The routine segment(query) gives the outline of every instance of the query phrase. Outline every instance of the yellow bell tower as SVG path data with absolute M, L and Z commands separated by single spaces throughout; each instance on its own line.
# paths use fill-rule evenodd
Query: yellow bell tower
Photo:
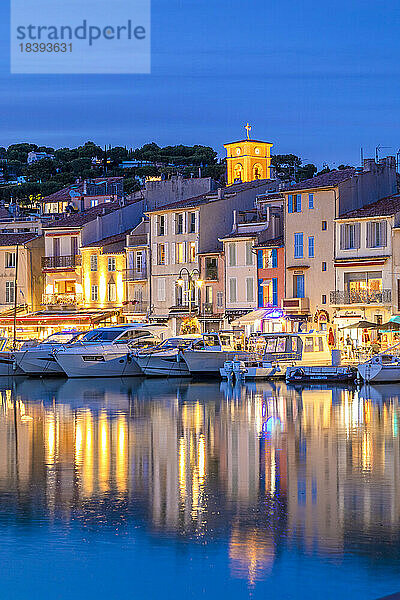
M 227 185 L 240 182 L 248 182 L 260 179 L 270 179 L 270 165 L 271 161 L 270 154 L 270 150 L 273 144 L 271 143 L 250 139 L 250 134 L 251 126 L 247 123 L 245 127 L 247 134 L 247 138 L 239 141 L 226 144 L 224 146 L 227 152 Z

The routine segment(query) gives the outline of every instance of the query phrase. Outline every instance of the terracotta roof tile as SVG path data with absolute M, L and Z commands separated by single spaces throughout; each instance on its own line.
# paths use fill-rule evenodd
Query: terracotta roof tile
M 313 189 L 323 187 L 335 187 L 339 184 L 353 177 L 356 173 L 356 168 L 348 168 L 350 169 L 334 170 L 327 173 L 316 176 L 312 178 L 301 181 L 288 187 L 284 192 L 306 189 Z
M 28 232 L 24 233 L 8 233 L 0 234 L 0 246 L 4 247 L 9 246 L 21 245 L 35 238 L 40 237 L 34 232 Z
M 395 194 L 395 195 L 383 198 L 377 201 L 357 209 L 344 214 L 339 217 L 341 219 L 346 219 L 363 218 L 394 215 L 400 211 L 400 194 Z

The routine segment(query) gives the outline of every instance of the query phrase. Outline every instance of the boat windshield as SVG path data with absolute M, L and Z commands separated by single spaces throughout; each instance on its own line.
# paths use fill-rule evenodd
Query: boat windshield
M 85 343 L 88 342 L 111 342 L 117 338 L 125 330 L 121 329 L 112 329 L 110 330 L 97 330 L 91 331 L 82 337 L 81 341 Z
M 195 340 L 196 339 L 188 338 L 189 339 L 181 338 L 170 338 L 161 343 L 161 344 L 157 347 L 161 349 L 178 348 L 188 348 L 192 345 Z
M 67 332 L 61 332 L 55 333 L 51 335 L 43 341 L 43 343 L 56 344 L 65 344 L 69 343 L 74 340 L 82 336 L 84 332 L 72 331 Z

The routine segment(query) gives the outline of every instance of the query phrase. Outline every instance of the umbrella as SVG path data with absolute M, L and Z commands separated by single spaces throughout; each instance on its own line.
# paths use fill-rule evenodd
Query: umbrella
M 370 322 L 363 320 L 360 321 L 352 325 L 348 325 L 340 328 L 340 330 L 347 329 L 353 329 L 357 328 L 358 329 L 371 329 L 379 327 L 376 323 Z
M 376 327 L 377 329 L 380 333 L 387 332 L 396 331 L 400 331 L 400 323 L 399 323 L 395 321 L 389 321 L 386 323 L 384 323 Z

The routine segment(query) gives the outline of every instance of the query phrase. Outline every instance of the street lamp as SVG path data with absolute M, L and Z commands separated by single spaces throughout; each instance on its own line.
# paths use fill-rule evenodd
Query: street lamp
M 199 288 L 203 285 L 203 281 L 200 278 L 200 271 L 196 268 L 191 271 L 189 271 L 186 267 L 182 267 L 180 271 L 178 276 L 177 283 L 180 287 L 183 287 L 185 279 L 184 278 L 186 275 L 188 283 L 188 296 L 189 312 L 189 316 L 191 315 L 192 299 L 191 295 L 192 289 L 193 284 Z

